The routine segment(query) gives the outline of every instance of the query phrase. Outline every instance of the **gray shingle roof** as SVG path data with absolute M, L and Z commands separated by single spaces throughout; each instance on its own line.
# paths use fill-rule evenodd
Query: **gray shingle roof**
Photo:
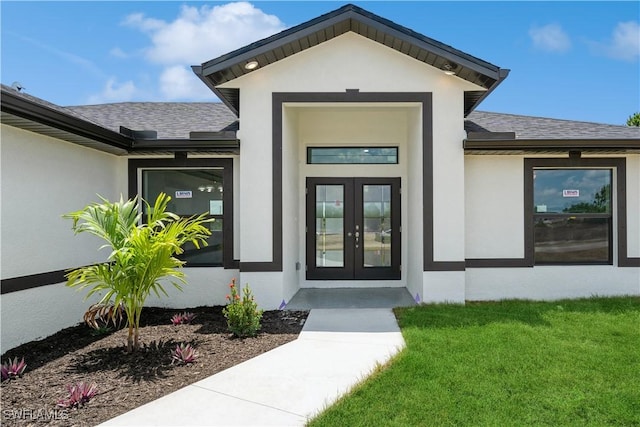
M 56 111 L 60 113 L 64 114 L 86 121 L 99 125 L 99 122 L 95 122 L 76 111 L 57 105 L 40 98 L 34 96 L 26 92 L 22 91 L 18 91 L 12 87 L 2 84 L 1 85 L 2 90 L 7 91 L 18 97 L 22 98 L 28 101 L 38 105 L 43 106 Z
M 465 132 L 516 132 L 516 139 L 640 139 L 640 127 L 635 127 L 556 119 L 508 114 L 479 111 L 474 111 L 468 115 L 465 121 Z
M 63 107 L 64 109 L 79 114 L 104 127 L 119 132 L 121 126 L 134 130 L 156 130 L 158 139 L 189 138 L 189 131 L 211 131 L 233 130 L 233 128 L 227 129 L 237 121 L 236 116 L 221 102 L 208 103 L 129 102 L 119 103 Z

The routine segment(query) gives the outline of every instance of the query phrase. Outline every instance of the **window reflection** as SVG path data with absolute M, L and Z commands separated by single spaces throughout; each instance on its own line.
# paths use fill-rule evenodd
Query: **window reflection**
M 588 169 L 557 169 L 551 170 L 539 169 L 534 171 L 534 212 L 539 213 L 607 213 L 611 211 L 611 170 Z

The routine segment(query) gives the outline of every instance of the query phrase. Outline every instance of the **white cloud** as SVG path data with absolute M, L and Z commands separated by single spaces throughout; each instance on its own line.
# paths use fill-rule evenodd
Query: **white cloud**
M 182 6 L 178 17 L 171 22 L 151 18 L 139 13 L 130 15 L 125 19 L 124 24 L 137 29 L 149 35 L 152 45 L 145 50 L 147 59 L 153 62 L 166 65 L 187 65 L 198 64 L 283 30 L 285 25 L 275 16 L 266 14 L 248 2 L 238 2 L 213 7 L 206 5 L 200 7 Z
M 559 24 L 549 24 L 540 27 L 534 26 L 529 30 L 529 34 L 535 47 L 544 51 L 559 53 L 567 52 L 571 47 L 571 41 L 569 37 Z
M 593 49 L 596 53 L 600 53 L 615 59 L 630 61 L 634 61 L 640 59 L 640 26 L 638 22 L 632 21 L 618 23 L 613 32 L 611 39 L 606 43 L 601 43 L 595 42 L 591 43 Z
M 88 104 L 98 104 L 108 102 L 120 102 L 129 101 L 137 94 L 138 90 L 133 81 L 130 80 L 122 83 L 117 82 L 116 77 L 112 77 L 107 80 L 101 93 L 90 96 L 88 100 Z
M 142 13 L 135 13 L 127 16 L 123 21 L 123 25 L 136 29 L 150 37 L 150 45 L 143 49 L 143 55 L 146 60 L 163 67 L 158 81 L 160 96 L 168 100 L 185 99 L 202 100 L 216 98 L 195 75 L 188 66 L 199 64 L 281 31 L 286 27 L 277 16 L 269 15 L 247 2 L 237 2 L 212 7 L 207 5 L 199 6 L 182 6 L 177 17 L 171 21 L 162 20 L 147 16 Z M 110 54 L 120 56 L 127 54 L 115 47 Z
M 187 99 L 194 100 L 211 100 L 215 98 L 212 92 L 205 87 L 204 85 L 189 68 L 181 65 L 167 66 L 161 74 L 159 81 L 161 94 L 167 100 Z

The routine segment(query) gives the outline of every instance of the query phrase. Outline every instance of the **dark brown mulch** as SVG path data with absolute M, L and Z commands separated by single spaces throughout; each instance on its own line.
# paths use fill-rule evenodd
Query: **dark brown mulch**
M 297 338 L 308 312 L 268 311 L 263 314 L 262 328 L 255 338 L 233 339 L 227 330 L 221 307 L 199 307 L 181 310 L 154 308 L 143 308 L 140 333 L 142 349 L 130 355 L 124 352 L 128 330 L 122 329 L 106 335 L 97 336 L 84 324 L 65 329 L 45 339 L 22 345 L 2 355 L 2 363 L 13 357 L 24 358 L 28 368 L 21 378 L 1 383 L 2 414 L 0 424 L 4 426 L 51 425 L 60 426 L 92 426 L 265 352 Z M 83 407 L 73 410 L 64 410 L 55 404 L 68 395 L 66 386 L 80 382 L 96 382 L 99 394 Z M 178 343 L 191 343 L 199 354 L 196 363 L 189 365 L 171 364 L 171 353 Z M 172 314 L 188 311 L 197 315 L 192 323 L 174 326 L 170 322 Z

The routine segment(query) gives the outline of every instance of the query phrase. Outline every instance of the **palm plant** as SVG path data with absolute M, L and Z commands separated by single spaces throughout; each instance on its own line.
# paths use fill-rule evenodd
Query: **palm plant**
M 153 207 L 143 200 L 149 215 L 147 224 L 139 224 L 142 216 L 139 210 L 138 197 L 127 201 L 111 202 L 101 197 L 102 203 L 94 203 L 78 211 L 63 216 L 72 220 L 75 233 L 87 232 L 103 239 L 107 242 L 99 249 L 110 248 L 111 252 L 105 263 L 98 264 L 79 268 L 67 274 L 67 287 L 90 288 L 87 298 L 96 293 L 104 293 L 99 303 L 104 304 L 122 305 L 126 314 L 128 330 L 127 351 L 130 352 L 139 348 L 139 325 L 141 312 L 146 299 L 152 292 L 160 298 L 160 294 L 168 296 L 159 280 L 167 278 L 172 285 L 182 291 L 181 284 L 185 284 L 184 274 L 180 269 L 185 263 L 174 256 L 183 252 L 182 246 L 189 241 L 197 248 L 207 245 L 206 239 L 211 233 L 204 224 L 214 219 L 206 219 L 206 214 L 184 218 L 166 210 L 170 197 L 162 192 L 157 198 Z

